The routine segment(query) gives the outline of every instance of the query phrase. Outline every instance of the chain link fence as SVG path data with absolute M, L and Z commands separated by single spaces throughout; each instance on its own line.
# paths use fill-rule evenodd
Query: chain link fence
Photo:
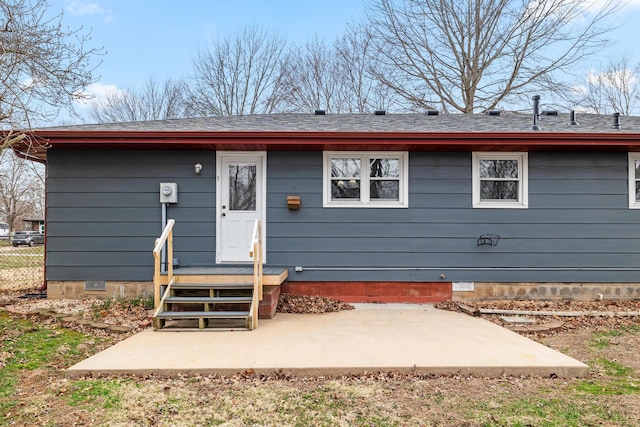
M 44 282 L 44 245 L 38 245 L 32 246 L 24 245 L 14 246 L 10 238 L 2 238 L 0 241 L 0 290 L 9 291 L 32 291 L 41 287 Z

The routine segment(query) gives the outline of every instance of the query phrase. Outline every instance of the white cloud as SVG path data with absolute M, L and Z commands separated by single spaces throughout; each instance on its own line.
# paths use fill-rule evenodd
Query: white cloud
M 587 75 L 587 81 L 592 84 L 598 84 L 607 87 L 621 88 L 633 86 L 637 83 L 636 75 L 632 70 L 627 68 L 610 71 L 604 71 L 599 73 L 593 70 L 590 70 Z
M 584 85 L 573 85 L 570 89 L 574 92 L 582 95 L 587 93 L 588 88 Z
M 625 2 L 623 2 L 622 8 L 625 9 L 640 8 L 640 0 L 628 0 Z
M 598 11 L 610 3 L 608 0 L 588 0 L 583 2 L 583 4 L 588 11 L 594 12 Z M 629 9 L 640 8 L 640 0 L 628 0 L 621 5 L 615 6 L 617 7 L 619 6 L 621 11 L 628 11 Z
M 98 15 L 104 17 L 104 22 L 107 23 L 111 22 L 113 19 L 113 14 L 111 10 L 105 10 L 100 4 L 95 2 L 79 1 L 72 1 L 67 7 L 67 11 L 73 15 L 82 17 L 88 15 Z
M 67 9 L 71 14 L 78 16 L 82 16 L 96 14 L 103 14 L 104 12 L 103 8 L 97 3 L 85 2 L 75 1 L 70 3 Z
M 81 108 L 87 108 L 93 103 L 99 103 L 103 101 L 107 95 L 111 95 L 124 93 L 127 92 L 114 85 L 105 84 L 101 82 L 97 82 L 88 86 L 84 92 L 78 94 L 76 101 L 76 105 Z

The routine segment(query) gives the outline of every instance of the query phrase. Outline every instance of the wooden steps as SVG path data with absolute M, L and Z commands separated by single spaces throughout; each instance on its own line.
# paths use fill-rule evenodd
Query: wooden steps
M 186 281 L 170 284 L 168 292 L 154 316 L 154 329 L 177 329 L 192 328 L 195 320 L 199 329 L 211 328 L 238 329 L 252 329 L 253 320 L 250 307 L 253 299 L 253 284 L 245 283 L 200 283 L 196 277 L 180 277 Z
M 166 312 L 160 313 L 155 317 L 163 319 L 176 319 L 180 318 L 185 319 L 210 318 L 225 318 L 232 319 L 245 318 L 250 315 L 248 311 L 226 312 L 197 311 L 196 311 L 192 311 L 188 312 Z
M 172 285 L 173 289 L 185 289 L 194 290 L 203 289 L 207 290 L 212 288 L 218 290 L 253 290 L 253 284 L 221 283 L 185 283 L 179 282 Z
M 188 303 L 194 304 L 201 303 L 207 304 L 226 303 L 243 303 L 250 304 L 252 299 L 250 296 L 246 297 L 209 297 L 187 296 L 175 296 L 173 297 L 169 297 L 165 299 L 165 303 L 187 304 Z
M 175 270 L 170 287 L 168 275 L 161 274 L 157 276 L 159 295 L 163 296 L 154 316 L 154 329 L 159 330 L 186 330 L 203 329 L 242 330 L 255 328 L 260 312 L 259 294 L 255 302 L 253 298 L 253 268 L 246 266 L 242 267 L 211 267 L 183 268 Z M 288 271 L 285 267 L 268 267 L 264 269 L 263 283 L 272 288 L 279 285 L 287 279 Z M 271 304 L 267 311 L 275 313 L 275 305 Z M 252 303 L 257 307 L 253 312 L 251 308 Z M 170 291 L 165 295 L 167 287 Z
M 254 330 L 258 325 L 260 303 L 264 298 L 264 287 L 273 284 L 278 287 L 287 278 L 288 269 L 284 267 L 264 268 L 261 220 L 255 220 L 249 248 L 249 256 L 253 259 L 252 264 L 216 266 L 191 267 L 175 269 L 172 262 L 166 263 L 166 271 L 162 270 L 163 260 L 174 260 L 173 235 L 174 219 L 167 219 L 161 235 L 156 241 L 153 249 L 154 263 L 154 302 L 156 309 L 153 316 L 154 330 L 169 327 L 168 322 L 197 321 L 199 329 L 210 327 L 220 321 L 226 322 L 239 320 L 244 322 L 244 329 Z M 276 305 L 272 303 L 273 313 Z

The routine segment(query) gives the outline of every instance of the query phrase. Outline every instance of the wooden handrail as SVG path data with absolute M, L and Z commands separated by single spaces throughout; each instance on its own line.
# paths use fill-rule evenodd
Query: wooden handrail
M 173 281 L 173 232 L 173 227 L 175 224 L 175 219 L 168 219 L 166 224 L 160 237 L 156 239 L 153 251 L 154 261 L 154 304 L 156 309 L 161 305 L 161 287 L 162 283 L 161 274 L 161 255 L 162 249 L 166 242 L 167 248 L 167 283 L 172 283 Z
M 153 249 L 154 254 L 160 254 L 161 250 L 169 236 L 172 231 L 173 227 L 175 224 L 175 219 L 168 219 L 166 224 L 160 237 L 156 240 L 154 250 Z
M 250 254 L 249 252 L 250 257 L 254 257 L 254 249 L 255 249 L 254 245 L 255 243 L 261 241 L 260 230 L 261 225 L 259 220 L 255 220 L 251 240 L 251 241 L 249 245 Z
M 156 307 L 154 312 L 153 317 L 155 317 L 162 311 L 162 307 L 166 298 L 170 296 L 171 288 L 175 281 L 174 277 L 168 284 L 161 298 L 159 303 Z
M 261 224 L 259 220 L 256 220 L 254 226 L 250 247 L 250 257 L 252 257 L 254 262 L 253 281 L 254 286 L 253 297 L 251 306 L 252 320 L 252 329 L 258 328 L 259 303 L 263 298 L 263 264 L 262 241 L 262 237 Z

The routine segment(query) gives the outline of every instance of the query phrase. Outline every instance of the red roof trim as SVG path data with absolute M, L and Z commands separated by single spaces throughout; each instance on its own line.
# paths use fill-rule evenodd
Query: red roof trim
M 127 149 L 132 150 L 164 149 L 201 150 L 391 150 L 414 151 L 478 151 L 593 150 L 615 150 L 640 151 L 640 134 L 623 133 L 541 132 L 447 132 L 427 133 L 405 132 L 294 132 L 272 131 L 259 132 L 217 131 L 91 131 L 50 130 L 33 132 L 33 138 L 28 147 L 26 142 L 16 145 L 16 150 L 42 159 L 46 159 L 46 150 L 51 148 L 97 150 Z
M 51 130 L 49 131 L 34 131 L 33 135 L 39 138 L 47 139 L 66 140 L 92 140 L 115 139 L 121 140 L 172 139 L 223 139 L 227 138 L 238 139 L 320 139 L 336 138 L 345 139 L 461 139 L 505 139 L 516 140 L 527 139 L 539 142 L 544 139 L 560 140 L 589 139 L 601 140 L 620 139 L 626 140 L 630 139 L 640 141 L 640 134 L 629 133 L 597 132 L 588 133 L 584 132 L 427 132 L 345 132 L 261 131 L 110 131 L 89 131 Z

